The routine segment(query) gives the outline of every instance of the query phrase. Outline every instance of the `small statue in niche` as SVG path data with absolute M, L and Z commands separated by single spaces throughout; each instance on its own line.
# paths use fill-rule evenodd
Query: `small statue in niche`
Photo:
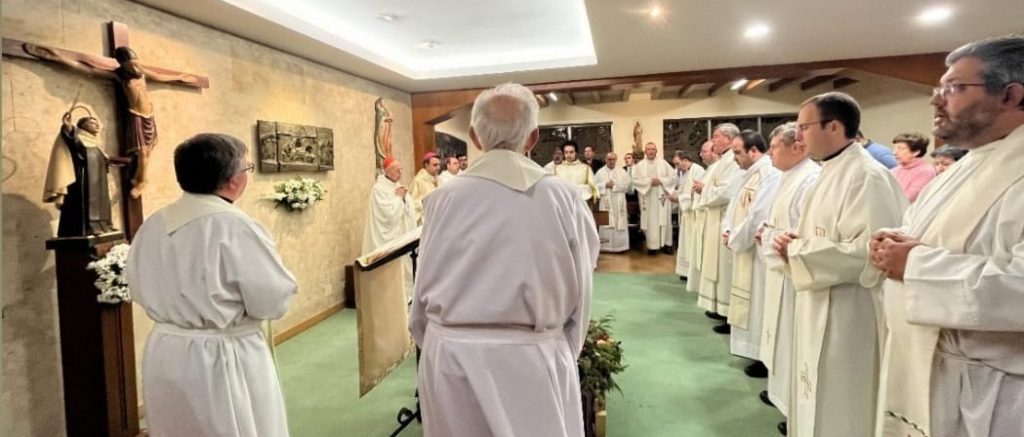
M 636 120 L 634 126 L 633 133 L 634 141 L 633 148 L 633 152 L 634 156 L 638 157 L 642 157 L 644 152 L 644 145 L 642 139 L 643 134 L 643 130 L 639 120 Z
M 378 98 L 375 103 L 375 135 L 374 139 L 376 154 L 376 163 L 378 171 L 382 171 L 382 164 L 385 158 L 392 156 L 391 127 L 393 120 L 390 111 L 385 107 L 383 98 Z
M 103 125 L 90 113 L 72 125 L 72 111 L 77 108 L 87 109 L 75 105 L 63 116 L 61 130 L 52 148 L 44 186 L 43 202 L 54 203 L 61 211 L 57 233 L 57 237 L 73 237 L 98 235 L 116 231 L 111 221 L 111 206 L 108 188 L 108 159 L 98 139 Z

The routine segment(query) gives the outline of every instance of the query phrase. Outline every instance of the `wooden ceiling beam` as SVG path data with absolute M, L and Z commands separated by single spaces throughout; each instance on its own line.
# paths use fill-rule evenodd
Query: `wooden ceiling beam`
M 600 93 L 600 91 L 591 91 L 591 95 L 594 102 L 595 103 L 600 103 L 602 100 Z
M 657 87 L 653 87 L 651 91 L 651 95 L 650 99 L 652 100 L 656 100 L 660 98 L 664 89 L 659 86 L 655 86 Z
M 749 81 L 742 87 L 738 90 L 738 94 L 746 94 L 752 91 L 760 86 L 766 82 L 766 79 L 755 79 Z
M 795 77 L 790 77 L 788 78 L 783 78 L 776 81 L 768 85 L 768 90 L 773 93 L 780 90 L 786 86 L 795 82 L 799 79 Z
M 575 100 L 571 92 L 566 92 L 565 94 L 564 92 L 565 99 L 567 104 L 571 105 L 575 105 Z
M 856 79 L 845 77 L 838 77 L 833 82 L 833 89 L 838 90 L 857 83 L 860 82 Z
M 627 102 L 629 101 L 631 95 L 632 89 L 633 88 L 627 88 L 622 90 L 622 101 Z
M 541 108 L 547 107 L 549 103 L 548 99 L 545 95 L 541 94 L 535 94 L 535 98 L 537 99 L 538 103 Z
M 678 94 L 678 98 L 683 98 L 690 90 L 694 85 L 695 84 L 684 84 L 680 86 L 680 89 Z
M 713 85 L 707 90 L 707 95 L 708 97 L 712 97 L 718 90 L 730 82 L 719 81 L 721 82 L 717 82 Z
M 800 88 L 802 92 L 820 85 L 832 81 L 838 77 L 835 75 L 823 75 L 821 76 L 816 76 L 801 82 L 800 84 Z

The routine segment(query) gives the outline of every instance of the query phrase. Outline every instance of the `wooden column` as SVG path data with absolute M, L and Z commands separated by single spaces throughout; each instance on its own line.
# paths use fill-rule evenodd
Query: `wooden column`
M 54 250 L 57 276 L 57 287 L 65 411 L 68 437 L 135 437 L 139 432 L 138 404 L 136 383 L 133 322 L 130 304 L 102 304 L 95 300 L 100 291 L 93 285 L 97 278 L 94 272 L 86 269 L 87 264 L 102 257 L 116 243 L 124 242 L 124 234 L 114 233 L 96 237 L 76 237 L 51 239 L 46 242 L 47 249 Z

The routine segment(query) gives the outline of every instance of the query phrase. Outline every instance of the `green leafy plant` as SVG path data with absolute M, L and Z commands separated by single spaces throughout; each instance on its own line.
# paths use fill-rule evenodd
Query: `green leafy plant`
M 621 389 L 614 379 L 614 375 L 622 372 L 628 367 L 623 364 L 621 342 L 614 339 L 611 332 L 611 324 L 614 320 L 613 316 L 609 314 L 598 320 L 591 320 L 588 329 L 582 352 L 578 360 L 578 365 L 582 391 L 591 393 L 598 399 L 603 400 L 607 392 L 613 389 L 621 393 Z

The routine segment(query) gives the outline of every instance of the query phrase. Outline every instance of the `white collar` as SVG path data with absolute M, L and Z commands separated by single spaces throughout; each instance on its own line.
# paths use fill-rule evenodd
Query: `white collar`
M 543 168 L 522 154 L 509 150 L 490 150 L 464 171 L 465 176 L 478 177 L 491 180 L 517 191 L 523 192 L 528 190 L 542 178 L 550 175 Z
M 232 213 L 246 215 L 241 210 L 218 196 L 210 194 L 199 194 L 184 192 L 181 198 L 163 209 L 163 215 L 167 234 L 172 233 L 194 220 L 201 217 L 221 213 Z

